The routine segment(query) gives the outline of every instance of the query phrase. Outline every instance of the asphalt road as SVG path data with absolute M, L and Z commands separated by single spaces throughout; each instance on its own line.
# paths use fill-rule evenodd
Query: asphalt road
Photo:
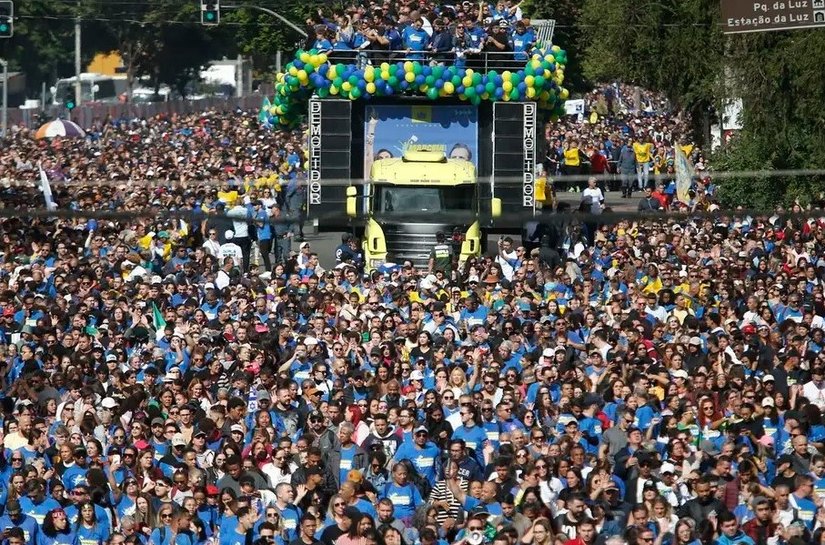
M 305 240 L 309 242 L 313 251 L 317 252 L 322 266 L 328 268 L 335 266 L 335 250 L 341 243 L 343 232 L 324 232 L 318 233 L 312 225 L 308 222 L 304 230 Z M 621 199 L 619 192 L 607 192 L 606 197 L 606 204 L 618 212 L 631 211 L 636 209 L 638 198 L 626 200 Z M 560 192 L 557 196 L 561 202 L 565 203 L 573 208 L 577 207 L 581 197 L 581 193 L 567 192 Z M 495 237 L 490 237 L 486 253 L 496 253 L 496 241 Z M 297 251 L 299 243 L 293 242 L 293 249 Z

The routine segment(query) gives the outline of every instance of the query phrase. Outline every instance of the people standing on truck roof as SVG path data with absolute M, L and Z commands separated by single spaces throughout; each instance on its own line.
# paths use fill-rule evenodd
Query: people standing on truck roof
M 403 43 L 408 55 L 408 60 L 424 60 L 424 56 L 421 52 L 426 51 L 430 43 L 430 36 L 423 28 L 423 20 L 419 16 L 412 24 L 403 30 Z

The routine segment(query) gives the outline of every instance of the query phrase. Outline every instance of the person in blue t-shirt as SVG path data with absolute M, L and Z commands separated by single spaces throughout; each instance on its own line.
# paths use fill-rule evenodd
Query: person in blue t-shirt
M 424 60 L 424 55 L 415 53 L 425 51 L 428 47 L 430 43 L 430 37 L 423 28 L 423 20 L 420 18 L 413 22 L 410 26 L 406 27 L 402 33 L 403 45 L 408 54 L 408 59 L 413 60 Z
M 45 517 L 41 526 L 40 545 L 74 545 L 78 542 L 76 534 L 71 527 L 67 517 L 62 508 L 57 508 L 48 512 Z
M 536 39 L 532 29 L 528 29 L 523 21 L 518 21 L 515 26 L 515 30 L 511 37 L 514 53 L 514 60 L 526 61 L 529 57 L 529 51 L 531 50 Z
M 393 516 L 408 525 L 411 521 L 417 507 L 424 502 L 417 488 L 408 482 L 409 472 L 405 463 L 398 463 L 393 466 L 392 473 L 392 481 L 386 485 L 380 496 L 381 499 L 385 498 L 390 500 L 394 506 Z
M 253 508 L 244 506 L 239 508 L 236 514 L 237 518 L 237 525 L 221 533 L 219 545 L 245 545 L 247 542 L 247 533 L 252 531 L 257 521 L 258 516 Z
M 424 426 L 419 426 L 414 431 L 414 438 L 412 442 L 404 442 L 396 452 L 394 458 L 394 462 L 398 462 L 404 460 L 409 460 L 421 476 L 427 479 L 431 487 L 435 485 L 436 476 L 439 472 L 440 460 L 440 450 L 433 442 L 429 441 L 429 434 L 428 429 Z

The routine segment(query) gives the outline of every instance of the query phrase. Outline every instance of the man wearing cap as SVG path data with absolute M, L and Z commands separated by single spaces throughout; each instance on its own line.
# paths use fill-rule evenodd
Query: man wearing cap
M 396 452 L 393 461 L 393 465 L 403 460 L 409 460 L 421 476 L 427 479 L 431 487 L 435 485 L 436 475 L 440 473 L 440 450 L 434 443 L 429 440 L 429 433 L 427 428 L 423 425 L 415 428 L 413 432 L 413 442 L 405 441 Z
M 73 451 L 74 465 L 67 468 L 62 477 L 62 480 L 67 492 L 71 492 L 75 487 L 82 485 L 87 485 L 86 475 L 88 467 L 87 452 L 85 447 L 81 446 L 76 446 Z

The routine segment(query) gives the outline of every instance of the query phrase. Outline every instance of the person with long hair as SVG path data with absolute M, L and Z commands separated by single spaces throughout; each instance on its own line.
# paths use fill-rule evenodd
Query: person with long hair
M 43 545 L 75 545 L 77 538 L 76 532 L 72 529 L 65 512 L 61 507 L 57 509 L 53 509 L 46 514 L 42 524 L 42 539 L 40 543 Z
M 523 545 L 552 545 L 554 538 L 553 528 L 551 521 L 545 518 L 539 518 L 534 521 L 531 527 L 522 537 L 520 543 Z
M 77 540 L 85 545 L 103 545 L 109 538 L 110 531 L 107 526 L 97 519 L 94 504 L 90 501 L 83 501 L 79 507 L 79 513 L 75 531 L 77 535 Z

